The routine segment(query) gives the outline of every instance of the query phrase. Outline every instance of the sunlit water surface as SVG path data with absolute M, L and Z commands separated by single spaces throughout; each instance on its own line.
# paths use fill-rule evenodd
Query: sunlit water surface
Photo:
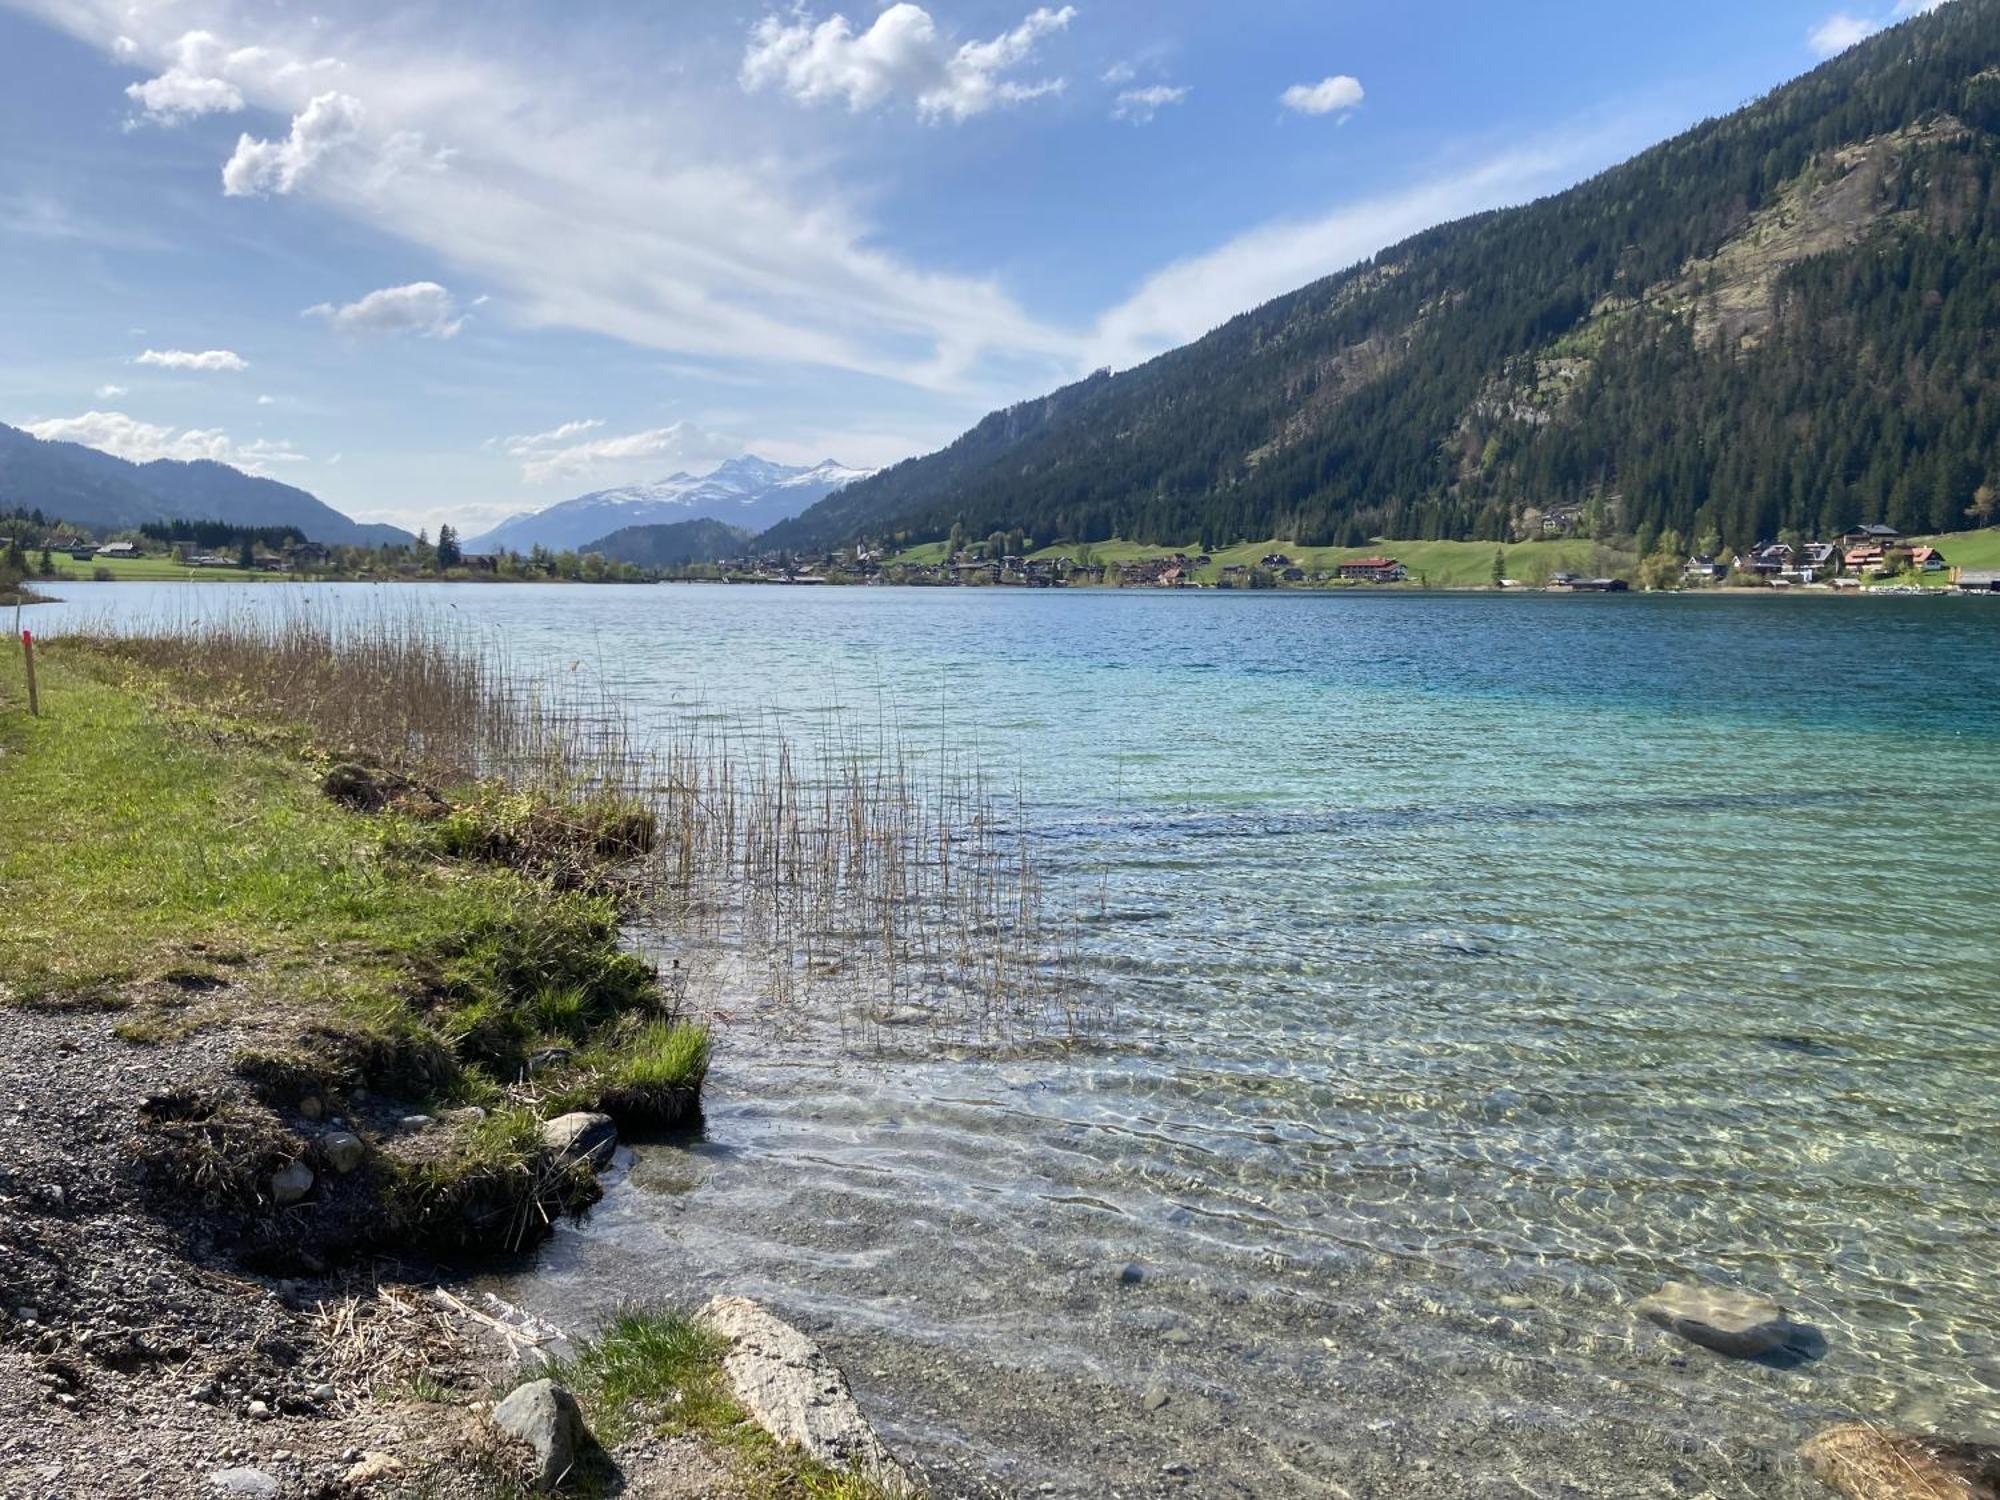
M 560 1234 L 509 1294 L 575 1327 L 626 1301 L 693 1301 L 718 1288 L 765 1297 L 824 1339 L 890 1437 L 952 1493 L 1418 1496 L 1810 1495 L 1791 1450 L 1821 1424 L 1854 1416 L 2000 1441 L 2000 963 L 2000 607 L 1970 600 L 1195 596 L 721 588 L 314 589 L 316 605 L 424 602 L 531 663 L 602 679 L 643 719 L 766 713 L 808 735 L 840 716 L 978 749 L 1023 795 L 1048 877 L 1120 1019 L 1110 1043 L 1068 1060 L 868 1062 L 725 1025 L 701 1138 L 639 1149 L 588 1226 Z M 1629 1304 L 1671 1278 L 1708 1279 L 1770 1293 L 1825 1333 L 1825 1358 L 1790 1369 L 1727 1362 L 1634 1321 Z M 294 589 L 77 585 L 42 629 L 85 615 L 277 607 Z

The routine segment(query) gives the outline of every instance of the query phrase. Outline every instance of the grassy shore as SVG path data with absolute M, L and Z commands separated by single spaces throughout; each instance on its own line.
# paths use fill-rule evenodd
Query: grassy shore
M 367 1131 L 370 1195 L 321 1221 L 334 1238 L 494 1249 L 521 1242 L 556 1213 L 583 1208 L 596 1196 L 589 1174 L 543 1158 L 539 1118 L 570 1109 L 603 1109 L 630 1129 L 669 1125 L 694 1114 L 707 1060 L 706 1034 L 682 1021 L 649 965 L 621 948 L 616 899 L 578 876 L 579 862 L 607 869 L 617 850 L 601 823 L 555 824 L 476 785 L 433 791 L 384 768 L 353 765 L 294 731 L 218 713 L 106 646 L 63 645 L 41 653 L 42 718 L 9 713 L 0 722 L 0 881 L 10 918 L 0 933 L 0 971 L 15 1005 L 118 1009 L 120 1034 L 138 1045 L 204 1026 L 249 1025 L 233 1067 L 248 1097 L 204 1100 L 198 1116 L 160 1123 L 164 1163 L 197 1173 L 216 1206 L 252 1215 L 265 1204 L 266 1169 L 306 1154 L 293 1123 L 340 1106 L 360 1120 L 372 1095 L 403 1112 L 461 1121 L 415 1145 L 387 1130 Z M 395 794 L 368 816 L 352 810 L 355 778 Z M 634 825 L 618 835 L 635 848 L 647 831 Z
M 1543 579 L 1557 571 L 1595 572 L 1599 546 L 1585 539 L 1514 544 L 1444 541 L 1381 541 L 1362 547 L 1304 547 L 1276 538 L 1212 550 L 1210 564 L 1196 571 L 1197 582 L 1215 583 L 1229 566 L 1256 567 L 1266 555 L 1282 554 L 1308 573 L 1334 571 L 1341 562 L 1382 555 L 1394 556 L 1409 569 L 1412 587 L 1463 588 L 1491 586 L 1495 552 L 1504 553 L 1509 577 Z M 1045 547 L 1030 553 L 1032 559 L 1053 560 L 1062 558 L 1099 565 L 1132 563 L 1182 554 L 1192 557 L 1202 552 L 1198 545 L 1166 546 L 1115 540 L 1092 544 L 1067 544 Z M 888 560 L 893 565 L 934 566 L 943 561 L 946 543 L 932 543 L 909 548 Z
M 589 1165 L 551 1155 L 541 1122 L 571 1109 L 602 1110 L 634 1130 L 677 1124 L 694 1114 L 708 1065 L 709 1036 L 681 1017 L 676 996 L 619 941 L 620 866 L 652 838 L 649 819 L 616 803 L 475 781 L 426 782 L 218 698 L 214 684 L 163 672 L 144 643 L 62 641 L 40 653 L 42 716 L 26 715 L 17 646 L 0 651 L 0 1003 L 85 1034 L 109 1034 L 180 1081 L 140 1099 L 115 1098 L 118 1069 L 102 1069 L 107 1109 L 138 1117 L 131 1149 L 155 1211 L 198 1243 L 226 1244 L 235 1260 L 292 1276 L 321 1274 L 342 1254 L 506 1251 L 597 1196 Z M 709 1479 L 688 1494 L 863 1500 L 877 1489 L 773 1445 L 727 1394 L 720 1342 L 674 1312 L 626 1313 L 552 1373 L 571 1384 L 601 1441 L 692 1444 Z M 411 1432 L 409 1465 L 438 1464 L 439 1494 L 524 1494 L 500 1449 L 422 1460 L 426 1437 Z M 274 1176 L 301 1162 L 318 1170 L 307 1215 L 274 1201 Z M 361 1139 L 360 1165 L 330 1169 L 326 1121 Z

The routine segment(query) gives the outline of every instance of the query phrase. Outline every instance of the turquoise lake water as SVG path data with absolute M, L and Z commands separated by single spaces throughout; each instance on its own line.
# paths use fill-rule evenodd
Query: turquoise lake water
M 1982 600 L 1217 595 L 725 588 L 319 587 L 313 601 L 423 600 L 525 661 L 601 680 L 644 721 L 754 714 L 809 735 L 833 719 L 938 727 L 1018 788 L 1037 855 L 1119 1020 L 1107 1042 L 1068 1059 L 868 1061 L 725 1025 L 702 1138 L 640 1150 L 589 1225 L 558 1237 L 508 1293 L 577 1326 L 628 1300 L 697 1298 L 718 1287 L 766 1297 L 825 1340 L 889 1435 L 949 1493 L 1451 1496 L 1808 1496 L 1791 1450 L 1824 1423 L 1857 1417 L 2000 1441 L 2000 606 Z M 1788 1369 L 1727 1362 L 1634 1321 L 1630 1303 L 1676 1277 L 1760 1290 L 1824 1333 L 1825 1357 Z M 77 585 L 38 621 L 277 606 L 296 589 Z

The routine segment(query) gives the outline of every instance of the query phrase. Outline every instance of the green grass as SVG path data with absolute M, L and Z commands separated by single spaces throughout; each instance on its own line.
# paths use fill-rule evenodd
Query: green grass
M 245 1056 L 243 1068 L 279 1093 L 370 1078 L 421 1099 L 486 1101 L 518 1077 L 529 1054 L 546 1045 L 591 1049 L 596 1076 L 647 1088 L 698 1092 L 706 1060 L 706 1033 L 665 1023 L 670 1007 L 651 967 L 622 947 L 615 900 L 543 874 L 535 863 L 462 853 L 464 843 L 520 853 L 515 824 L 535 822 L 503 799 L 466 795 L 463 808 L 507 807 L 507 837 L 479 840 L 460 817 L 427 822 L 397 813 L 360 816 L 320 792 L 322 761 L 290 734 L 220 719 L 173 698 L 161 683 L 129 665 L 67 642 L 40 651 L 43 717 L 23 713 L 19 645 L 0 647 L 0 790 L 0 980 L 18 1003 L 122 1003 L 163 994 L 261 1016 L 286 1015 L 317 1027 L 308 1043 L 276 1041 Z M 594 815 L 565 825 L 579 846 L 626 851 L 635 832 L 620 821 Z M 160 1040 L 161 1026 L 133 1017 L 133 1040 Z
M 166 556 L 152 556 L 133 559 L 96 559 L 80 563 L 64 555 L 57 555 L 52 558 L 57 578 L 73 581 L 91 581 L 99 569 L 109 572 L 115 581 L 171 581 L 192 578 L 240 582 L 252 579 L 284 580 L 291 575 L 236 568 L 195 568 Z M 37 561 L 39 555 L 30 550 L 30 561 Z
M 1928 545 L 1936 547 L 1942 554 L 1948 566 L 1945 572 L 1919 575 L 1915 578 L 1885 578 L 1878 581 L 1883 584 L 1908 584 L 1914 582 L 1928 588 L 1952 588 L 1952 574 L 1956 569 L 2000 570 L 2000 527 L 1912 538 L 1907 545 Z
M 1490 587 L 1495 552 L 1505 553 L 1507 577 L 1540 581 L 1556 571 L 1591 572 L 1598 567 L 1598 543 L 1578 539 L 1512 544 L 1446 541 L 1378 541 L 1363 547 L 1304 547 L 1274 538 L 1211 551 L 1211 563 L 1196 575 L 1204 583 L 1216 582 L 1228 566 L 1256 567 L 1265 556 L 1280 552 L 1309 574 L 1334 571 L 1341 562 L 1382 555 L 1395 557 L 1409 569 L 1412 584 L 1438 588 Z M 1179 554 L 1199 556 L 1197 545 L 1169 546 L 1110 541 L 1096 544 L 1051 546 L 1031 554 L 1038 559 L 1068 558 L 1102 564 L 1124 564 Z

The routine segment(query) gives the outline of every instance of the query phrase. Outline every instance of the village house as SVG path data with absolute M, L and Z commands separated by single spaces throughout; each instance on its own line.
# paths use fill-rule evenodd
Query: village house
M 1785 572 L 1794 565 L 1794 549 L 1785 542 L 1762 542 L 1735 560 L 1736 570 L 1768 577 Z
M 1850 529 L 1840 537 L 1841 543 L 1850 548 L 1869 545 L 1883 547 L 1901 539 L 1903 534 L 1896 528 L 1882 523 L 1871 523 Z
M 1731 569 L 1728 563 L 1707 556 L 1691 556 L 1683 568 L 1683 577 L 1685 581 L 1701 583 L 1716 583 L 1726 579 Z
M 1947 566 L 1946 558 L 1936 548 L 1926 545 L 1911 548 L 1911 563 L 1919 572 L 1932 573 L 1945 571 Z
M 1386 557 L 1372 557 L 1340 563 L 1336 575 L 1342 580 L 1378 583 L 1393 583 L 1403 581 L 1408 577 L 1407 569 L 1397 559 Z
M 142 555 L 138 545 L 130 541 L 117 541 L 96 549 L 95 557 L 105 559 L 136 559 Z

